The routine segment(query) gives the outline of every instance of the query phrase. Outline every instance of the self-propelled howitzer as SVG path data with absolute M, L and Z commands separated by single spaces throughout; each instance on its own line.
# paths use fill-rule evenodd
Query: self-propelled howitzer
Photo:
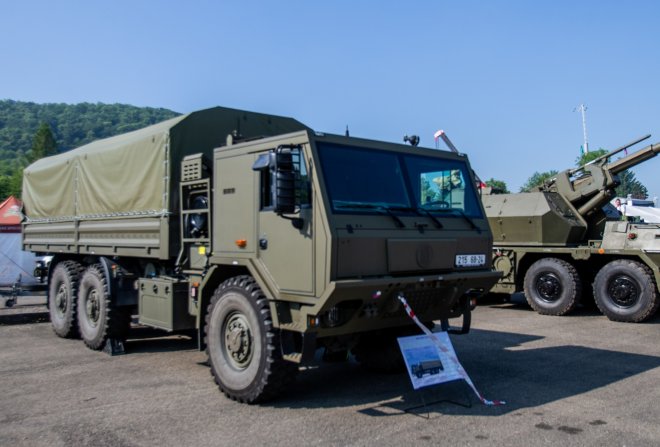
M 571 311 L 578 303 L 581 295 L 588 295 L 592 287 L 595 301 L 602 312 L 613 320 L 638 322 L 650 317 L 657 309 L 659 304 L 657 284 L 660 279 L 660 225 L 624 223 L 618 216 L 608 218 L 604 208 L 615 195 L 615 189 L 620 183 L 618 174 L 657 155 L 660 151 L 660 144 L 656 143 L 614 161 L 609 161 L 613 156 L 650 137 L 647 135 L 608 153 L 583 166 L 563 171 L 530 193 L 483 195 L 482 199 L 494 237 L 494 265 L 504 276 L 492 291 L 508 293 L 523 291 L 530 305 L 541 314 L 562 315 Z

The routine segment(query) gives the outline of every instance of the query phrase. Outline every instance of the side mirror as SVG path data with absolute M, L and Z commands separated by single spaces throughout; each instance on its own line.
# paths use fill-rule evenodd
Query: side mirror
M 301 229 L 304 224 L 303 219 L 284 216 L 286 214 L 294 214 L 299 212 L 299 198 L 302 194 L 301 190 L 302 186 L 298 178 L 300 171 L 301 149 L 299 145 L 282 145 L 267 153 L 260 155 L 253 165 L 252 170 L 261 172 L 261 210 L 268 209 L 285 218 L 291 220 L 294 227 Z

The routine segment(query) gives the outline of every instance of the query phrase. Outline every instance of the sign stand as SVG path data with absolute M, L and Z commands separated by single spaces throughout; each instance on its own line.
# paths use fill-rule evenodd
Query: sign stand
M 432 386 L 426 387 L 422 390 L 415 390 L 413 393 L 421 399 L 421 405 L 416 405 L 403 409 L 404 412 L 410 414 L 421 417 L 425 417 L 420 412 L 414 411 L 420 409 L 425 409 L 426 414 L 425 418 L 430 420 L 430 412 L 427 407 L 443 403 L 453 404 L 465 408 L 472 408 L 472 401 L 469 392 L 462 386 L 462 396 L 466 402 L 460 402 L 451 398 L 441 398 L 432 400 L 427 402 L 424 395 L 433 390 L 438 391 L 442 388 L 444 384 L 438 384 Z M 451 383 L 459 384 L 462 382 L 456 381 Z
M 422 331 L 423 335 L 404 337 L 399 337 L 397 340 L 408 371 L 411 382 L 415 390 L 424 387 L 457 380 L 464 380 L 470 387 L 484 405 L 491 406 L 505 405 L 504 401 L 486 399 L 479 393 L 474 384 L 458 360 L 447 331 L 434 333 L 421 323 L 403 295 L 399 293 L 398 298 L 403 305 L 407 314 Z
M 426 335 L 403 337 L 398 338 L 399 344 L 415 394 L 420 398 L 421 404 L 412 406 L 403 410 L 407 413 L 417 414 L 416 410 L 440 403 L 446 402 L 466 408 L 471 408 L 472 403 L 464 388 L 462 388 L 466 403 L 449 398 L 434 395 L 431 401 L 427 401 L 426 396 L 434 391 L 438 391 L 442 385 L 450 383 L 460 384 L 464 380 L 457 366 L 453 361 L 453 350 L 446 331 L 433 334 L 438 338 L 436 342 Z M 442 350 L 438 349 L 437 341 L 446 347 Z

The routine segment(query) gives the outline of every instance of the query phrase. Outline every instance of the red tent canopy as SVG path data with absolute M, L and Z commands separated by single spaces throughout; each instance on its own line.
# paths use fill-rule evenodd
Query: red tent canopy
M 11 196 L 0 204 L 0 233 L 20 233 L 21 229 L 22 213 L 22 202 L 18 199 L 12 196 Z

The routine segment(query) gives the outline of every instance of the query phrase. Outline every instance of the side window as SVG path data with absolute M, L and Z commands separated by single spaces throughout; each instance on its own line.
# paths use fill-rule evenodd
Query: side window
M 263 169 L 259 171 L 260 173 L 260 210 L 270 210 L 274 206 L 274 202 L 272 186 L 272 179 L 271 181 L 272 174 L 270 169 Z
M 296 182 L 298 186 L 296 189 L 296 204 L 302 207 L 311 205 L 311 186 L 304 157 L 302 151 L 297 150 L 297 158 L 294 152 L 294 167 Z
M 277 176 L 275 162 L 275 151 L 260 155 L 252 168 L 259 172 L 260 204 L 260 210 L 273 210 L 277 199 L 276 195 L 277 181 Z M 290 149 L 290 157 L 287 155 L 287 161 L 282 167 L 288 172 L 293 174 L 294 191 L 295 191 L 294 201 L 297 208 L 305 207 L 311 205 L 310 181 L 302 150 L 298 147 Z M 280 177 L 280 182 L 283 181 Z

